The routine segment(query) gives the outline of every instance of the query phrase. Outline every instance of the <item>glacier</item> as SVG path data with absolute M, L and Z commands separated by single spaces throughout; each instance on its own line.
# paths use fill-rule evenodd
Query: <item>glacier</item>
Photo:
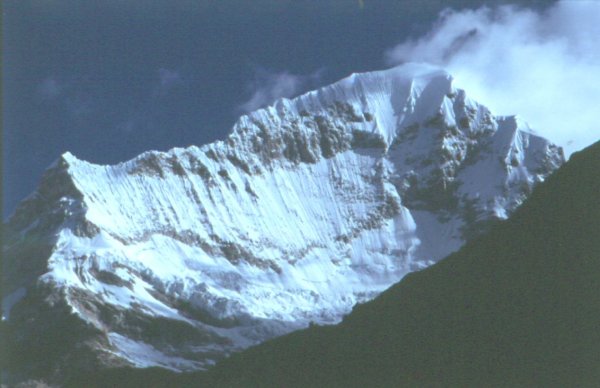
M 536 186 L 564 162 L 562 149 L 533 133 L 518 116 L 499 117 L 454 86 L 450 73 L 425 64 L 406 64 L 391 69 L 352 75 L 331 85 L 292 99 L 280 99 L 270 106 L 240 117 L 225 140 L 199 147 L 175 148 L 167 152 L 148 151 L 129 161 L 109 166 L 91 164 L 65 152 L 45 173 L 37 191 L 24 200 L 9 221 L 4 246 L 4 295 L 14 295 L 3 304 L 3 319 L 24 334 L 31 315 L 47 321 L 39 306 L 63 306 L 70 316 L 69 324 L 84 334 L 77 345 L 94 353 L 95 365 L 158 366 L 178 371 L 206 368 L 229 353 L 311 324 L 336 324 L 357 304 L 371 299 L 410 272 L 424 268 L 458 249 L 465 241 L 476 236 L 494 220 L 507 218 Z

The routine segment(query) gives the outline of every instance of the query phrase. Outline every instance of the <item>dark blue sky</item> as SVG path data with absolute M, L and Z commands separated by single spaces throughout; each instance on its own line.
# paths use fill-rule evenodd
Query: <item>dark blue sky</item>
M 408 37 L 418 37 L 428 31 L 443 8 L 476 8 L 485 2 L 460 0 L 384 1 L 319 1 L 315 0 L 245 1 L 110 1 L 4 0 L 3 6 L 3 220 L 13 212 L 18 202 L 35 188 L 44 169 L 63 152 L 68 150 L 81 159 L 104 164 L 127 160 L 148 149 L 165 150 L 177 146 L 199 145 L 223 138 L 241 112 L 240 106 L 249 101 L 258 88 L 272 81 L 274 74 L 286 74 L 296 81 L 293 91 L 300 92 L 332 82 L 351 73 L 385 68 L 383 52 Z

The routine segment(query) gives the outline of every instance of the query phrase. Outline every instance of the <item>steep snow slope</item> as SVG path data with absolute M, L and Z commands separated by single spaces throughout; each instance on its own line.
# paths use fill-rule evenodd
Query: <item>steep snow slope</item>
M 335 323 L 358 302 L 369 300 L 411 271 L 423 268 L 457 249 L 491 220 L 508 216 L 538 184 L 564 161 L 561 149 L 530 133 L 527 126 L 514 117 L 498 117 L 454 87 L 449 73 L 424 65 L 411 64 L 387 70 L 350 76 L 334 84 L 241 117 L 226 140 L 199 147 L 145 153 L 130 161 L 112 166 L 93 165 L 66 153 L 48 170 L 37 192 L 24 201 L 8 224 L 9 239 L 3 251 L 7 257 L 3 314 L 15 327 L 41 303 L 65 304 L 97 338 L 84 344 L 98 353 L 103 365 L 161 366 L 177 370 L 203 368 L 227 353 L 304 326 L 310 322 Z

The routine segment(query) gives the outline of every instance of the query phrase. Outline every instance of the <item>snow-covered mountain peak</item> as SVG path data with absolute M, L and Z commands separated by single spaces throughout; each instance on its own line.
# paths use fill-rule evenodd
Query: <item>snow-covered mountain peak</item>
M 527 126 L 514 117 L 498 117 L 452 85 L 452 77 L 443 71 L 426 65 L 409 64 L 382 71 L 351 75 L 341 81 L 241 117 L 225 140 L 198 147 L 176 148 L 166 152 L 148 151 L 129 161 L 110 166 L 94 165 L 65 152 L 46 172 L 37 191 L 21 205 L 9 222 L 4 273 L 11 322 L 27 322 L 31 314 L 41 314 L 47 307 L 27 311 L 30 306 L 46 306 L 48 290 L 82 322 L 99 359 L 142 366 L 157 365 L 179 370 L 205 367 L 226 353 L 315 322 L 335 323 L 357 303 L 368 300 L 410 272 L 442 259 L 484 228 L 490 220 L 508 216 L 526 197 L 533 187 L 563 163 L 561 149 L 530 133 Z M 171 336 L 173 332 L 186 332 L 185 341 Z
M 234 127 L 234 131 L 250 126 L 254 122 L 276 122 L 276 118 L 288 116 L 299 116 L 320 115 L 329 109 L 336 107 L 355 123 L 364 122 L 364 125 L 357 125 L 352 129 L 376 135 L 382 138 L 389 147 L 403 126 L 421 122 L 438 114 L 448 116 L 447 120 L 452 121 L 451 112 L 446 112 L 449 98 L 455 91 L 452 85 L 452 77 L 445 71 L 429 65 L 409 63 L 386 70 L 353 74 L 333 84 L 304 94 L 293 99 L 280 99 L 271 106 L 251 113 L 242 117 Z

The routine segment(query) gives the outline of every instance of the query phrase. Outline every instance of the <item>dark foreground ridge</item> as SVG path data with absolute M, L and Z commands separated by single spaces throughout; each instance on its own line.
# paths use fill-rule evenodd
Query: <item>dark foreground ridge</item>
M 408 276 L 373 301 L 359 306 L 338 326 L 314 327 L 272 340 L 224 360 L 208 373 L 176 374 L 158 370 L 112 370 L 96 376 L 81 376 L 71 381 L 72 386 L 218 386 L 228 387 L 467 386 L 600 386 L 600 142 L 572 156 L 571 160 L 535 190 L 531 197 L 508 221 L 497 224 L 490 232 L 433 266 Z

